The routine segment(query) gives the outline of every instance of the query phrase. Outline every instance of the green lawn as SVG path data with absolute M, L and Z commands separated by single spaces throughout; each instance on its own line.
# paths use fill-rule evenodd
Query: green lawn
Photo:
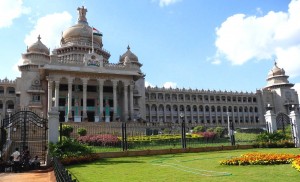
M 225 159 L 251 152 L 291 153 L 296 154 L 300 154 L 300 150 L 293 148 L 291 149 L 255 149 L 213 152 L 190 153 L 180 154 L 174 154 L 143 157 L 134 157 L 114 158 L 102 159 L 92 163 L 69 166 L 67 167 L 74 176 L 81 182 L 97 182 L 116 181 L 120 182 L 124 181 L 129 182 L 141 181 L 150 182 L 185 182 L 198 181 L 221 182 L 245 182 L 249 181 L 262 182 L 271 181 L 275 182 L 288 181 L 299 181 L 300 177 L 300 173 L 290 166 L 292 164 L 262 166 L 258 165 L 254 166 L 224 166 L 219 164 L 219 161 Z

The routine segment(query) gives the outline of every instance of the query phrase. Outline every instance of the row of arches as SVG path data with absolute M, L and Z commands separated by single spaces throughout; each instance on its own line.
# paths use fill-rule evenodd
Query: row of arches
M 206 105 L 174 105 L 166 104 L 168 105 L 158 104 L 146 104 L 146 120 L 150 122 L 175 122 L 175 123 L 180 121 L 180 114 L 183 113 L 184 115 L 184 120 L 190 123 L 215 124 L 225 125 L 228 119 L 238 124 L 255 124 L 259 123 L 259 112 L 257 106 L 220 106 L 210 105 L 212 106 Z
M 4 115 L 7 111 L 7 109 L 15 109 L 15 104 L 13 100 L 9 100 L 5 101 L 4 100 L 0 100 L 0 113 L 4 113 Z
M 151 100 L 170 101 L 175 101 L 173 102 L 180 101 L 199 102 L 233 102 L 252 103 L 256 103 L 257 101 L 256 97 L 254 96 L 239 96 L 231 95 L 233 96 L 218 95 L 214 95 L 192 94 L 186 93 L 188 94 L 176 93 L 171 94 L 169 93 L 149 93 L 147 92 L 145 96 L 146 100 Z
M 185 111 L 192 112 L 236 112 L 243 113 L 241 112 L 248 113 L 246 112 L 254 113 L 252 112 L 258 113 L 258 107 L 256 106 L 220 106 L 210 105 L 212 106 L 206 105 L 172 105 L 172 106 L 169 104 L 165 105 L 161 104 L 157 105 L 158 104 L 151 104 L 153 105 L 146 104 L 146 113 L 154 112 L 158 111 L 162 112 L 167 111 L 181 111 L 181 112 Z
M 0 95 L 3 94 L 1 95 L 11 94 L 15 94 L 15 88 L 10 86 L 9 86 L 5 88 L 4 86 L 0 86 Z

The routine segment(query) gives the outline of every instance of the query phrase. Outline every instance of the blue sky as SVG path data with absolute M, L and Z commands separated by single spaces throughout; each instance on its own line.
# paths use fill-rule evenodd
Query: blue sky
M 94 26 L 103 33 L 103 48 L 111 53 L 110 63 L 118 63 L 119 56 L 123 54 L 129 44 L 132 52 L 136 54 L 143 65 L 142 70 L 146 75 L 146 85 L 184 88 L 253 92 L 265 86 L 267 74 L 274 64 L 276 58 L 279 66 L 284 68 L 289 77 L 290 82 L 296 83 L 296 88 L 300 88 L 300 0 L 254 0 L 248 1 L 226 0 L 87 0 L 53 0 L 49 1 L 43 0 L 0 0 L 0 10 L 1 14 L 0 23 L 0 64 L 0 79 L 8 78 L 14 79 L 21 74 L 17 71 L 17 65 L 21 64 L 21 54 L 26 52 L 26 47 L 36 41 L 39 34 L 43 43 L 51 49 L 59 46 L 61 34 L 64 30 L 77 22 L 77 7 L 84 6 L 88 9 L 87 18 L 90 26 Z

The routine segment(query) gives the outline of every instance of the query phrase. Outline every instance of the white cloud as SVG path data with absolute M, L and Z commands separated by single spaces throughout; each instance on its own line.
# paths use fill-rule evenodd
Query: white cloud
M 154 85 L 146 81 L 145 82 L 145 87 L 151 86 L 149 87 L 154 87 Z
M 171 88 L 177 88 L 177 83 L 173 82 L 166 82 L 161 86 L 158 87 Z M 150 83 L 147 81 L 145 81 L 145 87 L 149 87 L 147 86 L 153 87 L 157 87 L 155 85 Z
M 171 82 L 165 82 L 163 85 L 163 87 L 168 88 L 176 88 L 177 87 L 177 83 Z
M 18 69 L 18 66 L 23 64 L 23 59 L 21 58 L 13 65 L 12 70 L 13 72 L 17 74 L 17 76 L 20 76 L 20 73 Z
M 2 15 L 2 16 L 0 19 L 0 28 L 7 27 L 11 26 L 14 19 L 18 18 L 19 17 L 23 14 L 27 14 L 30 13 L 31 9 L 23 6 L 23 1 L 21 0 L 13 0 L 15 1 L 9 0 L 1 0 L 0 3 L 0 11 Z
M 257 17 L 258 16 L 248 16 L 244 14 L 236 14 L 230 17 L 228 17 L 226 21 L 222 23 L 220 27 L 216 28 L 216 32 L 217 38 L 215 44 L 217 48 L 215 57 L 219 58 L 223 56 L 227 59 L 234 65 L 240 65 L 245 63 L 254 59 L 259 60 L 270 60 L 277 56 L 279 64 L 292 76 L 297 76 L 300 72 L 300 38 L 299 34 L 300 30 L 300 15 L 299 11 L 300 7 L 300 0 L 292 0 L 289 6 L 288 12 L 277 12 L 269 11 L 266 15 Z
M 61 36 L 62 31 L 71 26 L 72 22 L 72 16 L 67 12 L 64 12 L 60 13 L 56 13 L 47 15 L 42 17 L 37 20 L 35 25 L 33 29 L 30 33 L 26 35 L 25 40 L 24 39 L 25 44 L 29 46 L 37 41 L 37 38 L 39 34 L 41 36 L 41 40 L 46 46 L 51 48 L 52 49 L 58 46 L 60 42 Z
M 172 4 L 174 4 L 181 1 L 182 0 L 159 0 L 159 6 L 162 7 L 168 6 Z

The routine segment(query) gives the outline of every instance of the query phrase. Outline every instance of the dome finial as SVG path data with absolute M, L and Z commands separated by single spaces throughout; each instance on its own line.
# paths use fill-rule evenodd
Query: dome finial
M 79 14 L 78 21 L 79 22 L 87 22 L 86 16 L 87 8 L 86 10 L 84 6 L 80 7 L 82 8 L 78 7 L 77 9 Z
M 38 36 L 38 40 L 39 42 L 41 38 L 39 34 Z
M 128 50 L 130 50 L 130 46 L 128 44 L 127 49 Z

